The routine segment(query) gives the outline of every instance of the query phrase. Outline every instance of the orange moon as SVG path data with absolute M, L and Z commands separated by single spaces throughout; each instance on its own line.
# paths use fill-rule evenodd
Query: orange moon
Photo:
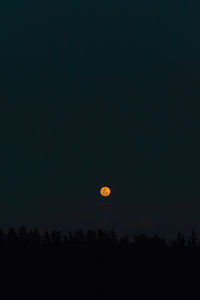
M 102 187 L 100 191 L 101 195 L 104 197 L 108 197 L 110 195 L 111 191 L 109 187 Z

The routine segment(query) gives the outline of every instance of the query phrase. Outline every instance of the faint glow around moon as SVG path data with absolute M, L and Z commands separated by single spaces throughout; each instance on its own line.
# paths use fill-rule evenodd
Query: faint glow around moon
M 111 191 L 109 187 L 102 187 L 100 191 L 101 195 L 104 197 L 108 197 L 110 195 Z

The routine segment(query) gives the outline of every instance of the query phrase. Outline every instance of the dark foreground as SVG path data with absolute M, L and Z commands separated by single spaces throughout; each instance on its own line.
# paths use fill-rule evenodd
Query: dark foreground
M 167 241 L 157 236 L 149 237 L 141 234 L 134 237 L 132 242 L 126 237 L 118 239 L 113 231 L 107 233 L 99 229 L 85 233 L 79 230 L 64 236 L 59 232 L 54 231 L 40 235 L 37 229 L 27 232 L 23 226 L 17 233 L 13 228 L 6 233 L 0 232 L 0 244 L 1 296 L 5 293 L 6 297 L 0 297 L 4 299 L 47 299 L 51 298 L 56 299 L 169 299 L 181 299 L 185 297 L 189 299 L 198 299 L 199 292 L 200 262 L 200 244 L 197 234 L 193 232 L 187 240 L 180 233 L 174 241 Z

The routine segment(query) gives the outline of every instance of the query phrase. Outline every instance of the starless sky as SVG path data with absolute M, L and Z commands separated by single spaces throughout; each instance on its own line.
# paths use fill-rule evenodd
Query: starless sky
M 200 5 L 197 1 L 101 0 L 51 1 L 45 0 L 25 1 L 9 0 L 0 2 L 0 196 L 0 226 L 21 225 L 48 227 L 54 226 L 66 230 L 101 227 L 126 232 L 142 231 L 170 234 L 179 230 L 184 231 L 200 226 L 200 123 L 199 119 L 200 79 L 200 41 L 199 36 L 200 22 L 199 15 Z M 109 186 L 112 192 L 109 198 L 103 199 L 98 192 L 103 185 Z

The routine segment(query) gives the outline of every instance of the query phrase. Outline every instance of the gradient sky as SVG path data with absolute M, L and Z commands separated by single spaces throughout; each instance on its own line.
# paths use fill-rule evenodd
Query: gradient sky
M 199 119 L 200 79 L 200 40 L 199 36 L 200 22 L 199 16 L 200 4 L 195 1 L 174 1 L 88 0 L 52 1 L 44 0 L 26 1 L 9 0 L 0 2 L 0 206 L 0 225 L 5 226 L 22 224 L 44 228 L 52 226 L 66 230 L 102 227 L 127 232 L 155 232 L 167 235 L 179 230 L 186 231 L 195 228 L 200 229 L 200 123 Z M 108 185 L 113 190 L 110 199 L 102 199 L 99 195 L 99 190 L 102 185 Z

